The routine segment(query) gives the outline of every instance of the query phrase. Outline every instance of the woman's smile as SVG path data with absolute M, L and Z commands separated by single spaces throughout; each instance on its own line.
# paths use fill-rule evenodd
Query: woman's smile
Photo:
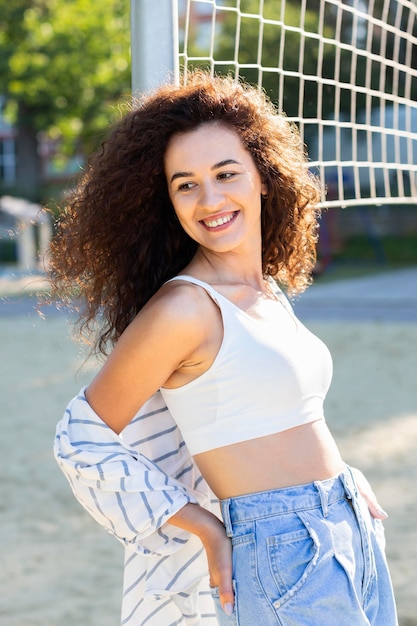
M 239 211 L 234 211 L 234 212 L 219 216 L 206 219 L 200 221 L 203 226 L 208 230 L 213 231 L 217 231 L 224 230 L 229 224 L 235 220 L 239 213 Z

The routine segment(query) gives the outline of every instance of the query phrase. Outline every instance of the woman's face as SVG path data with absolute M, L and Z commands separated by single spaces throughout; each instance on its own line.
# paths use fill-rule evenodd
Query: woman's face
M 168 145 L 164 159 L 165 170 L 170 198 L 179 221 L 186 233 L 202 247 L 219 252 L 233 250 L 252 241 L 259 245 L 261 236 L 261 194 L 266 191 L 252 157 L 243 145 L 238 134 L 232 129 L 220 123 L 215 122 L 204 124 L 189 132 L 173 136 Z

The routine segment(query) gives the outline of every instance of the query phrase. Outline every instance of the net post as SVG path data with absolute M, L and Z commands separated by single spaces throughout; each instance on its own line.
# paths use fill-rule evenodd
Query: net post
M 131 0 L 130 6 L 131 10 L 131 49 L 132 71 L 132 94 L 143 93 L 166 81 L 178 83 L 179 79 L 178 42 L 178 0 Z

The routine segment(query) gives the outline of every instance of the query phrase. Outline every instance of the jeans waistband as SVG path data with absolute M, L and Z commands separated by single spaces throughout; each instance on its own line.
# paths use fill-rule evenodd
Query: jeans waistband
M 253 493 L 241 496 L 232 497 L 221 501 L 221 507 L 223 519 L 228 536 L 230 535 L 233 525 L 271 515 L 285 514 L 311 508 L 321 507 L 324 516 L 327 517 L 329 505 L 345 498 L 352 499 L 357 496 L 357 488 L 350 469 L 347 465 L 345 470 L 338 476 L 328 479 L 291 487 Z

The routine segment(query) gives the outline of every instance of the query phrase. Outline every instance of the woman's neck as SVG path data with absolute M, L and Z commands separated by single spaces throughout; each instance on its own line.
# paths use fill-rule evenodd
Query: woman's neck
M 189 265 L 184 269 L 184 273 L 189 272 L 204 281 L 214 285 L 229 284 L 233 284 L 237 283 L 250 285 L 256 289 L 262 289 L 264 282 L 263 278 L 261 254 L 243 255 L 237 254 L 233 252 L 223 253 L 217 253 L 201 248 L 199 248 Z

